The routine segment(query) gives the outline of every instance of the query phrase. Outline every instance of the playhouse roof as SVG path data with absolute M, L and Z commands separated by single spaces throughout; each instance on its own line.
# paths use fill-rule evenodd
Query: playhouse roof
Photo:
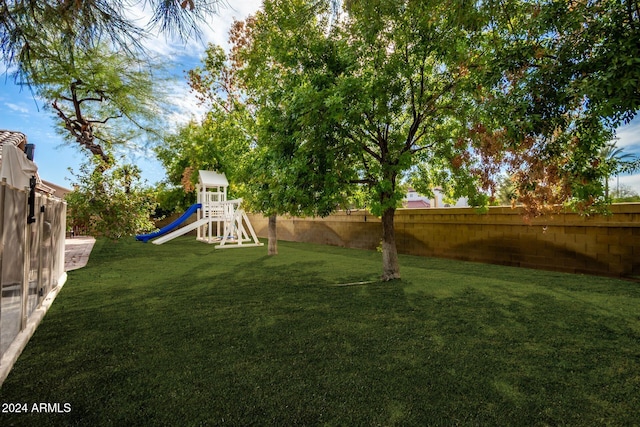
M 229 185 L 228 181 L 224 173 L 220 173 L 213 171 L 209 171 L 199 170 L 199 178 L 200 184 L 208 188 L 213 187 L 228 187 Z

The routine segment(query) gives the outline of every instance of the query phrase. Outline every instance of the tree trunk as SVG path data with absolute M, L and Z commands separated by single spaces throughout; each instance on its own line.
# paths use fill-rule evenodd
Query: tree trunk
M 383 211 L 382 218 L 383 237 L 382 240 L 383 267 L 383 273 L 381 279 L 385 281 L 400 279 L 400 273 L 397 250 L 395 238 L 394 218 L 395 212 L 395 208 L 388 208 Z
M 278 255 L 277 244 L 277 227 L 276 229 L 277 224 L 276 221 L 278 217 L 274 214 L 269 216 L 268 221 L 268 255 Z

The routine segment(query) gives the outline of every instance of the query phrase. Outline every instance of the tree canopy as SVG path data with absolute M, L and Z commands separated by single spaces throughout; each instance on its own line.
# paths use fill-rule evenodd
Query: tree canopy
M 62 125 L 64 135 L 103 160 L 105 166 L 112 162 L 107 152 L 113 146 L 127 141 L 130 145 L 145 132 L 153 132 L 160 128 L 154 121 L 162 110 L 162 83 L 166 80 L 162 75 L 163 62 L 147 54 L 143 42 L 149 33 L 159 32 L 169 37 L 177 37 L 183 40 L 201 33 L 200 25 L 206 25 L 207 18 L 216 12 L 223 3 L 219 0 L 186 0 L 182 2 L 157 0 L 132 2 L 121 0 L 60 1 L 36 0 L 16 1 L 9 0 L 0 2 L 0 57 L 18 84 L 29 86 L 33 92 L 44 98 Z M 134 10 L 151 9 L 152 15 L 145 21 L 135 17 Z
M 638 109 L 638 10 L 635 1 L 557 2 L 511 0 L 496 2 L 350 0 L 339 11 L 330 0 L 264 0 L 262 11 L 233 27 L 229 60 L 237 92 L 234 98 L 249 106 L 255 127 L 251 134 L 253 199 L 264 213 L 327 214 L 337 207 L 343 197 L 357 189 L 365 189 L 373 212 L 382 216 L 383 280 L 400 278 L 393 220 L 396 208 L 402 196 L 402 182 L 410 181 L 415 188 L 427 193 L 436 185 L 443 186 L 451 197 L 468 196 L 472 204 L 485 205 L 493 197 L 501 177 L 508 173 L 514 185 L 514 194 L 531 217 L 569 205 L 585 213 L 600 209 L 608 202 L 603 190 L 608 167 L 598 155 L 620 123 L 632 119 Z M 203 83 L 214 93 L 220 88 L 211 81 Z M 625 45 L 615 60 L 617 42 Z M 612 69 L 604 66 L 614 60 Z
M 33 61 L 47 56 L 50 35 L 57 37 L 71 50 L 90 50 L 100 44 L 108 44 L 113 50 L 132 53 L 141 51 L 142 47 L 141 41 L 146 37 L 146 33 L 156 30 L 171 36 L 176 36 L 183 39 L 201 34 L 200 25 L 206 24 L 207 18 L 216 13 L 219 7 L 225 4 L 220 0 L 187 0 L 183 1 L 149 0 L 130 1 L 124 0 L 1 0 L 0 5 L 0 58 L 10 68 L 14 68 L 19 78 L 24 81 L 28 81 L 33 71 Z M 132 18 L 131 8 L 142 8 L 148 5 L 152 8 L 152 15 L 147 22 Z
M 111 51 L 103 45 L 87 50 L 69 51 L 59 43 L 51 43 L 48 57 L 34 60 L 32 78 L 38 94 L 49 102 L 47 108 L 53 112 L 61 125 L 58 130 L 65 139 L 76 143 L 93 155 L 100 157 L 106 166 L 112 163 L 109 153 L 113 147 L 128 145 L 150 133 L 157 133 L 159 112 L 164 102 L 160 63 L 154 71 L 147 62 Z

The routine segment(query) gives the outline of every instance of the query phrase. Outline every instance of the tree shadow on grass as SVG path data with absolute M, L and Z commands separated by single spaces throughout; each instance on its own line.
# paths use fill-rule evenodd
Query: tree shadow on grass
M 225 253 L 201 249 L 169 266 L 164 254 L 144 265 L 148 269 L 166 269 L 136 285 L 128 283 L 143 258 L 118 256 L 127 267 L 112 278 L 114 265 L 98 265 L 89 273 L 105 273 L 100 286 L 76 283 L 55 304 L 0 392 L 3 402 L 71 402 L 71 414 L 35 414 L 8 422 L 36 425 L 190 425 L 209 424 L 258 425 L 480 425 L 600 424 L 603 418 L 620 425 L 633 424 L 638 416 L 637 371 L 638 337 L 623 319 L 585 310 L 584 306 L 533 291 L 499 272 L 487 275 L 513 284 L 522 295 L 511 301 L 502 301 L 478 286 L 473 284 L 475 268 L 451 260 L 446 270 L 435 269 L 430 260 L 400 257 L 409 278 L 399 282 L 337 287 L 331 285 L 338 281 L 351 281 L 379 266 L 360 254 L 350 259 L 348 250 L 300 253 L 283 246 L 285 258 L 266 257 L 259 252 Z M 436 298 L 433 289 L 416 295 L 404 292 L 408 282 L 432 279 L 431 274 L 461 285 L 445 298 Z M 470 281 L 461 281 L 461 273 L 468 275 Z

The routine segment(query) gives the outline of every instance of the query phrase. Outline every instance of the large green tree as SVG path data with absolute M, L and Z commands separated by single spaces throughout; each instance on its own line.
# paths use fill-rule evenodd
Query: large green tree
M 596 87 L 628 86 L 629 78 L 605 73 L 612 42 L 621 35 L 609 30 L 616 25 L 624 26 L 612 2 L 589 2 L 595 9 L 582 2 L 547 2 L 514 0 L 505 2 L 487 3 L 490 24 L 482 30 L 487 35 L 484 52 L 492 59 L 492 72 L 482 84 L 492 88 L 475 99 L 480 107 L 468 134 L 480 156 L 474 168 L 486 189 L 491 191 L 495 183 L 491 178 L 499 168 L 506 169 L 515 184 L 518 201 L 524 204 L 528 215 L 536 215 L 570 205 L 582 211 L 597 211 L 607 208 L 604 185 L 608 166 L 599 159 L 599 152 L 611 137 L 620 121 L 629 120 L 635 115 L 637 89 L 606 97 Z
M 527 1 L 488 2 L 442 1 L 349 1 L 343 14 L 332 13 L 328 2 L 297 0 L 264 1 L 264 7 L 250 23 L 250 36 L 238 54 L 257 88 L 263 117 L 260 127 L 269 131 L 271 141 L 281 141 L 265 146 L 275 153 L 288 144 L 310 156 L 325 155 L 318 176 L 332 176 L 327 190 L 337 195 L 343 186 L 356 183 L 368 187 L 373 210 L 382 216 L 383 280 L 400 278 L 394 230 L 394 213 L 401 194 L 400 180 L 415 173 L 415 187 L 445 185 L 453 196 L 468 195 L 475 204 L 486 203 L 504 169 L 515 181 L 519 198 L 532 216 L 566 203 L 587 211 L 603 204 L 602 177 L 606 170 L 598 159 L 598 151 L 609 140 L 616 117 L 628 118 L 635 114 L 635 93 L 618 93 L 618 107 L 603 99 L 588 82 L 611 88 L 614 82 L 589 70 L 601 66 L 607 55 L 589 46 L 609 35 L 608 19 L 617 19 L 620 8 L 600 8 L 586 18 L 579 16 L 580 4 Z M 295 182 L 297 168 L 291 173 L 284 172 L 284 181 Z M 632 50 L 627 55 L 632 64 L 637 56 Z M 300 204 L 314 203 L 303 198 Z
M 628 123 L 637 113 L 640 108 L 640 3 L 636 0 L 600 0 L 588 1 L 566 0 L 562 1 L 533 3 L 543 26 L 554 32 L 555 38 L 543 47 L 557 62 L 556 71 L 565 70 L 563 74 L 572 73 L 572 86 L 578 95 L 584 94 L 588 108 L 614 126 L 620 123 Z
M 264 2 L 263 7 L 265 12 L 235 25 L 231 33 L 233 69 L 248 102 L 253 106 L 255 121 L 255 144 L 251 161 L 247 163 L 247 192 L 253 208 L 269 217 L 269 253 L 275 253 L 276 215 L 287 214 L 301 216 L 315 215 L 326 216 L 345 201 L 349 189 L 343 183 L 357 176 L 357 171 L 337 166 L 341 160 L 341 151 L 335 149 L 340 142 L 335 136 L 336 124 L 334 120 L 305 120 L 305 114 L 311 112 L 321 118 L 332 114 L 324 99 L 324 89 L 331 85 L 331 72 L 319 71 L 317 75 L 294 72 L 300 60 L 308 66 L 304 71 L 309 71 L 315 55 L 333 56 L 331 44 L 324 43 L 322 20 L 329 18 L 329 3 L 317 2 L 301 9 L 283 3 L 280 9 L 270 2 Z M 291 32 L 291 27 L 280 27 L 280 19 L 305 30 Z M 272 58 L 284 59 L 284 63 L 271 62 Z M 296 114 L 295 109 L 303 109 L 306 113 Z M 292 43 L 297 45 L 295 49 L 290 49 Z M 317 62 L 318 67 L 324 67 L 323 63 Z
M 267 77 L 245 68 L 245 60 L 238 55 L 250 39 L 251 27 L 237 21 L 229 34 L 233 52 L 226 54 L 219 46 L 209 46 L 201 65 L 189 72 L 189 82 L 199 99 L 206 107 L 208 112 L 202 121 L 191 123 L 181 128 L 179 132 L 167 138 L 164 145 L 157 150 L 168 172 L 171 181 L 190 191 L 198 169 L 214 169 L 225 172 L 233 184 L 234 193 L 243 197 L 252 211 L 261 212 L 270 218 L 268 254 L 277 254 L 275 219 L 277 214 L 309 215 L 314 214 L 325 215 L 332 211 L 342 196 L 324 190 L 333 178 L 331 174 L 323 173 L 332 154 L 324 148 L 320 153 L 307 150 L 297 143 L 300 136 L 286 133 L 294 129 L 290 119 L 282 114 L 283 109 L 270 107 L 277 100 L 273 88 L 287 83 L 273 73 Z M 272 98 L 265 106 L 265 96 Z
M 246 170 L 251 171 L 252 199 L 263 213 L 328 214 L 355 185 L 368 191 L 370 208 L 382 217 L 383 280 L 400 278 L 393 220 L 402 192 L 401 180 L 412 179 L 414 187 L 428 193 L 434 185 L 443 185 L 451 197 L 468 196 L 473 204 L 485 205 L 495 191 L 498 180 L 505 172 L 512 177 L 517 199 L 531 216 L 570 205 L 583 211 L 600 209 L 606 202 L 603 185 L 608 166 L 599 157 L 600 150 L 612 136 L 615 124 L 630 120 L 637 110 L 637 88 L 634 84 L 637 38 L 630 42 L 624 37 L 636 35 L 637 17 L 633 2 L 548 2 L 513 0 L 496 2 L 436 1 L 348 1 L 340 12 L 331 1 L 293 0 L 267 0 L 256 16 L 234 26 L 230 68 L 243 104 L 252 106 L 251 159 Z M 616 62 L 615 73 L 602 72 L 603 65 L 610 61 L 616 40 L 625 43 L 622 62 Z M 222 85 L 205 83 L 216 92 Z
M 169 183 L 175 186 L 181 186 L 188 194 L 194 191 L 198 177 L 198 170 L 215 170 L 225 173 L 231 184 L 230 193 L 236 196 L 242 196 L 242 186 L 245 163 L 255 137 L 253 127 L 254 122 L 249 106 L 238 97 L 240 93 L 236 87 L 227 56 L 220 47 L 211 45 L 206 50 L 201 64 L 188 72 L 189 83 L 200 103 L 206 110 L 204 117 L 180 126 L 173 134 L 167 135 L 162 144 L 155 149 L 166 170 Z
M 475 88 L 469 69 L 481 65 L 485 59 L 474 54 L 477 42 L 461 18 L 474 9 L 458 10 L 440 2 L 350 2 L 348 15 L 332 14 L 328 2 L 288 1 L 265 1 L 263 12 L 258 13 L 253 23 L 252 41 L 242 54 L 247 62 L 247 73 L 256 76 L 253 81 L 265 88 L 264 82 L 273 80 L 260 102 L 273 119 L 264 118 L 272 138 L 283 141 L 277 147 L 289 144 L 307 156 L 314 182 L 328 184 L 318 186 L 316 194 L 344 194 L 350 185 L 364 185 L 369 191 L 371 208 L 382 217 L 383 280 L 400 278 L 393 222 L 395 210 L 402 196 L 399 185 L 404 173 L 411 168 L 417 154 L 425 150 L 452 144 L 461 133 L 470 100 L 468 88 Z M 313 205 L 316 201 L 302 198 L 299 203 Z M 293 186 L 297 175 L 288 174 L 288 178 Z M 307 194 L 304 186 L 299 191 Z
M 32 65 L 32 80 L 35 91 L 48 102 L 47 108 L 53 112 L 59 124 L 56 129 L 67 141 L 78 146 L 89 154 L 90 162 L 82 166 L 82 174 L 78 176 L 80 186 L 68 197 L 69 211 L 77 218 L 71 218 L 70 223 L 84 222 L 92 232 L 115 238 L 126 236 L 146 228 L 154 207 L 147 190 L 143 190 L 131 184 L 139 178 L 139 170 L 126 166 L 117 166 L 114 153 L 133 150 L 136 145 L 147 142 L 149 137 L 157 135 L 161 127 L 157 125 L 163 103 L 161 78 L 146 61 L 142 61 L 133 56 L 113 52 L 105 45 L 70 51 L 58 40 L 51 36 L 48 56 L 34 61 Z M 91 172 L 86 171 L 90 164 L 97 169 Z
M 33 92 L 42 97 L 53 110 L 67 137 L 103 160 L 105 166 L 111 162 L 107 154 L 111 146 L 127 141 L 130 145 L 141 137 L 140 130 L 153 131 L 158 129 L 152 119 L 160 116 L 163 109 L 158 96 L 163 80 L 160 74 L 162 62 L 147 55 L 143 41 L 150 34 L 156 34 L 156 30 L 168 36 L 177 36 L 183 39 L 200 33 L 199 24 L 206 24 L 206 18 L 215 13 L 221 4 L 220 0 L 150 1 L 94 0 L 81 1 L 8 0 L 0 2 L 0 58 L 19 84 L 29 86 Z M 147 22 L 135 18 L 134 9 L 151 8 L 154 13 Z
M 164 101 L 162 93 L 163 88 L 160 63 L 153 70 L 150 64 L 133 56 L 123 55 L 102 45 L 86 50 L 74 50 L 70 52 L 57 40 L 50 43 L 48 57 L 33 61 L 32 78 L 36 92 L 49 103 L 47 107 L 53 112 L 60 125 L 58 129 L 65 138 L 102 159 L 104 168 L 113 163 L 108 154 L 112 148 L 127 145 L 129 149 L 136 142 L 142 141 L 147 135 L 157 133 L 160 127 L 157 123 Z

